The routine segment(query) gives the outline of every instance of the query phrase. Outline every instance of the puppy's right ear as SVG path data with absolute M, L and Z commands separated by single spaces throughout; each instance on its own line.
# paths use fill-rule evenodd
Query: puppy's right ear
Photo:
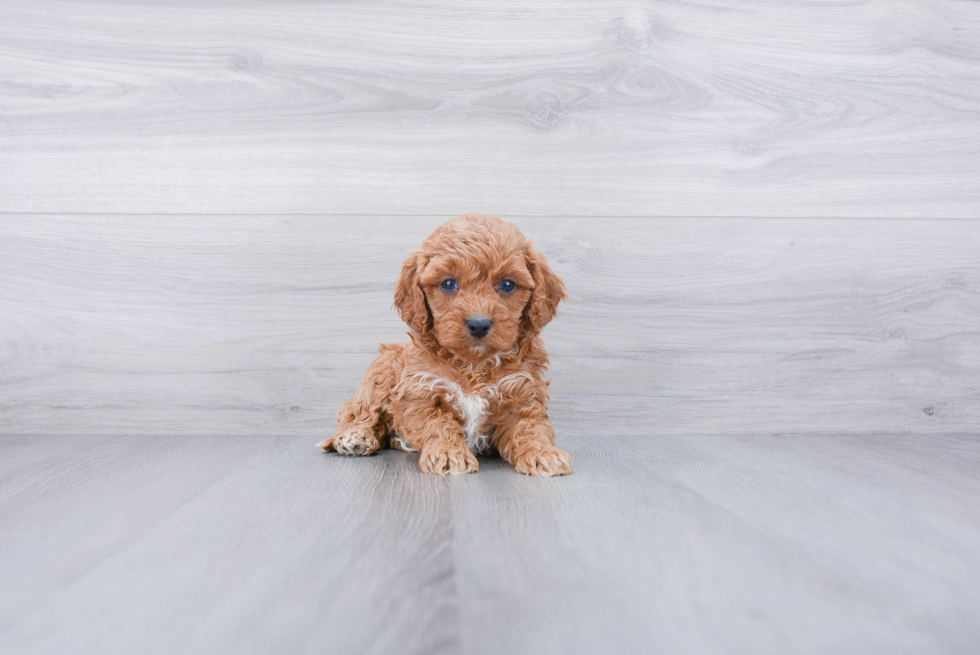
M 402 267 L 401 276 L 396 286 L 394 304 L 403 320 L 407 323 L 414 333 L 421 335 L 427 332 L 431 326 L 431 316 L 420 281 L 420 276 L 426 264 L 424 257 L 419 253 L 413 253 L 405 261 Z

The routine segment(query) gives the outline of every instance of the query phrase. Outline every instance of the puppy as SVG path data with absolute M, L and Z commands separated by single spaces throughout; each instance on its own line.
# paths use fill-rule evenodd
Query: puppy
M 419 452 L 422 472 L 453 475 L 478 471 L 476 455 L 496 451 L 520 473 L 544 477 L 572 473 L 572 457 L 555 446 L 555 435 L 547 412 L 548 383 L 543 377 L 549 361 L 539 334 L 566 296 L 564 285 L 527 238 L 514 225 L 489 215 L 465 214 L 442 225 L 404 262 L 395 293 L 395 306 L 410 329 L 408 343 L 384 344 L 353 397 L 344 403 L 337 416 L 336 435 L 318 444 L 325 450 L 345 455 L 371 455 L 386 445 L 404 451 Z

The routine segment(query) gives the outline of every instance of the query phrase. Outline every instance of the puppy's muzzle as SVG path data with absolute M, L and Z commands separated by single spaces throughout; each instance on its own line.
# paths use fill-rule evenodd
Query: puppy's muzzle
M 490 332 L 492 325 L 492 321 L 488 318 L 484 316 L 476 316 L 469 318 L 466 322 L 466 326 L 471 336 L 477 339 L 480 339 L 484 337 Z

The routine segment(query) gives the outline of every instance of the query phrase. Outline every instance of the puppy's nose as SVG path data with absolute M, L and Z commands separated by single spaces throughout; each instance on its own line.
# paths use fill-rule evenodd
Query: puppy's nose
M 482 338 L 488 334 L 491 328 L 492 324 L 490 319 L 482 316 L 470 317 L 466 322 L 466 326 L 470 334 L 477 339 Z

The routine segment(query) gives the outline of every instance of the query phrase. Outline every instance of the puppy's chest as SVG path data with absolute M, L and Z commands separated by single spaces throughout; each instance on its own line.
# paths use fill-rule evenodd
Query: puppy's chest
M 428 374 L 418 375 L 419 381 L 441 397 L 444 402 L 452 407 L 460 418 L 467 443 L 472 451 L 479 454 L 489 450 L 492 442 L 492 418 L 508 404 L 521 401 L 534 380 L 530 374 L 523 372 L 504 376 L 492 383 L 473 385 L 467 392 L 460 384 L 440 376 Z
M 466 393 L 460 388 L 458 393 L 454 393 L 447 399 L 455 405 L 458 412 L 462 415 L 464 432 L 468 445 L 474 453 L 481 453 L 489 450 L 491 438 L 483 429 L 488 420 L 491 409 L 491 398 L 483 395 L 487 391 L 481 388 L 480 392 Z

